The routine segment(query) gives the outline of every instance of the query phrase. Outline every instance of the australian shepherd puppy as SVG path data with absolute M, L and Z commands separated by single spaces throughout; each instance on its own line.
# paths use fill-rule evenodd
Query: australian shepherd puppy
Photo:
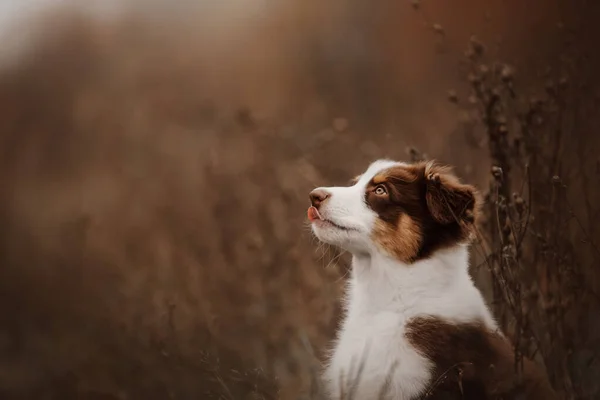
M 345 299 L 345 315 L 324 375 L 331 399 L 378 399 L 554 399 L 555 395 L 544 376 L 527 359 L 517 373 L 512 347 L 501 332 L 469 274 L 469 242 L 478 217 L 479 197 L 475 187 L 461 183 L 449 168 L 430 162 L 405 163 L 379 159 L 347 187 L 320 187 L 310 193 L 311 207 L 307 210 L 313 233 L 323 242 L 340 247 L 352 254 L 352 272 Z

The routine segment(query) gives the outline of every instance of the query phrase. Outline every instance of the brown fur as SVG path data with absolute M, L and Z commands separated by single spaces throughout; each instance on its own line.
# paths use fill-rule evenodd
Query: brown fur
M 425 174 L 427 182 L 427 191 L 426 198 L 427 204 L 433 218 L 441 224 L 445 225 L 455 223 L 462 224 L 473 222 L 478 214 L 480 204 L 478 191 L 473 186 L 462 184 L 456 176 L 452 173 L 450 168 L 445 166 L 440 166 L 433 163 L 427 163 L 425 167 Z
M 421 162 L 410 165 L 394 167 L 383 171 L 372 179 L 366 187 L 366 202 L 379 216 L 373 234 L 374 241 L 382 248 L 403 262 L 409 263 L 429 257 L 436 251 L 468 240 L 478 213 L 479 197 L 475 188 L 461 183 L 448 167 L 440 166 L 432 162 Z M 386 188 L 387 194 L 383 196 L 377 195 L 374 191 L 381 185 Z
M 398 215 L 398 221 L 397 225 L 389 224 L 381 220 L 377 221 L 375 225 L 373 236 L 376 241 L 381 247 L 386 249 L 399 259 L 405 262 L 409 262 L 412 260 L 411 255 L 418 253 L 421 235 L 420 226 L 411 218 L 405 214 Z M 401 236 L 396 232 L 402 232 Z
M 406 333 L 407 338 L 421 353 L 435 364 L 433 379 L 429 388 L 422 398 L 443 400 L 448 399 L 482 400 L 491 399 L 540 399 L 549 400 L 557 398 L 546 379 L 530 360 L 523 359 L 520 374 L 516 369 L 514 353 L 510 343 L 502 336 L 488 330 L 480 323 L 461 324 L 455 325 L 434 317 L 419 317 L 408 322 Z

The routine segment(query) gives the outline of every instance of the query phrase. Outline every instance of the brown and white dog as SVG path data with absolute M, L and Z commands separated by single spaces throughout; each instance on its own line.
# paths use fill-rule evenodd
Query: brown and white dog
M 324 376 L 331 398 L 412 400 L 421 398 L 444 399 L 552 399 L 556 396 L 544 377 L 530 361 L 525 361 L 524 371 L 517 375 L 511 345 L 499 330 L 480 293 L 470 278 L 468 246 L 478 214 L 479 198 L 474 187 L 463 184 L 446 168 L 431 162 L 408 163 L 380 160 L 375 162 L 348 187 L 319 187 L 310 193 L 312 205 L 307 212 L 313 231 L 319 240 L 342 248 L 352 253 L 352 272 L 345 301 L 345 316 Z

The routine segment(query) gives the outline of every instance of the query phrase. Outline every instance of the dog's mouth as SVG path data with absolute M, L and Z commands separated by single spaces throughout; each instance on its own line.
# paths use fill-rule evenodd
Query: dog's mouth
M 324 218 L 314 206 L 310 206 L 307 212 L 308 218 L 311 223 L 320 223 L 328 225 L 340 230 L 347 231 L 356 231 L 356 229 L 340 225 L 336 223 L 329 219 Z

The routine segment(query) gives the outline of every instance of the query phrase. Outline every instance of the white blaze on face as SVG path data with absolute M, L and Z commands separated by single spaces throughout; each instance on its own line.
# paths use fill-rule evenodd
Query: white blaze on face
M 371 164 L 354 185 L 349 187 L 323 187 L 315 189 L 328 193 L 328 198 L 319 205 L 318 209 L 321 219 L 312 221 L 312 230 L 319 240 L 342 248 L 352 252 L 370 252 L 374 247 L 371 237 L 373 227 L 378 215 L 366 205 L 365 198 L 365 191 L 367 185 L 375 175 L 386 169 L 403 164 L 398 162 L 387 160 L 378 160 Z

